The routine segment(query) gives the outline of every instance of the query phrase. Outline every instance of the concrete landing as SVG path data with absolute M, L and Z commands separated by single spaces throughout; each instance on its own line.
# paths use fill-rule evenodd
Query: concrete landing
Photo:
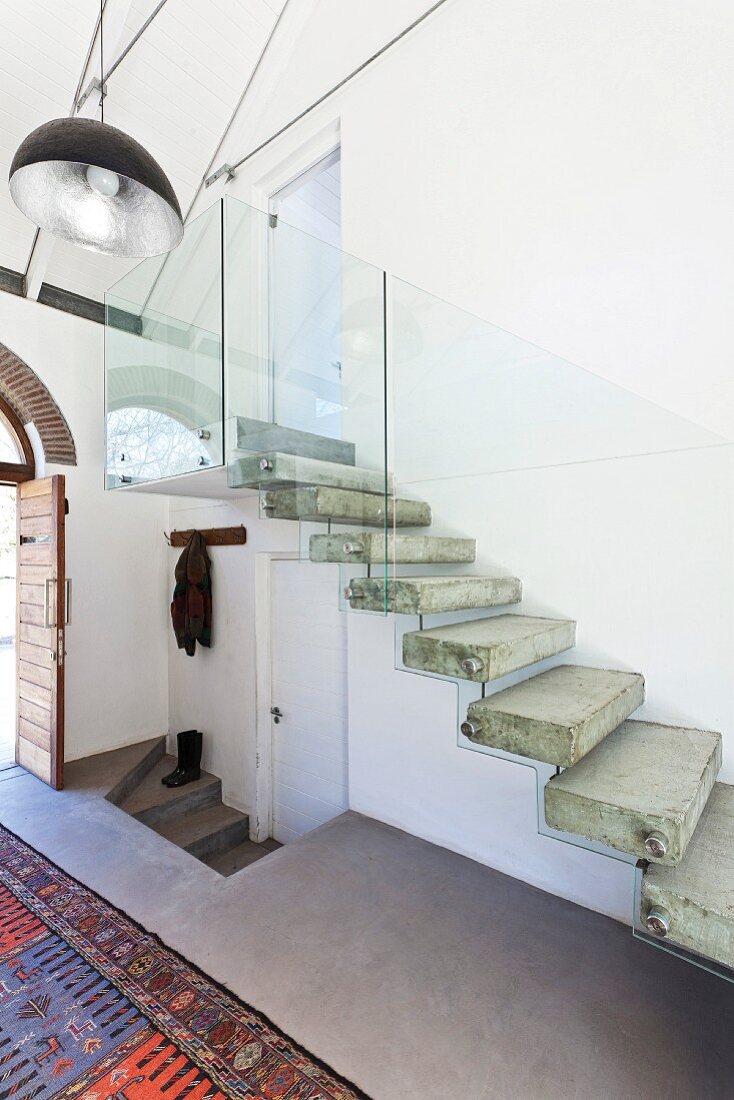
M 683 860 L 677 866 L 667 867 L 651 864 L 645 873 L 642 889 L 642 921 L 653 906 L 661 907 L 669 913 L 670 923 L 667 939 L 690 950 L 707 955 L 728 967 L 734 968 L 734 786 L 716 782 Z
M 473 563 L 476 556 L 476 540 L 463 538 L 449 538 L 421 535 L 389 534 L 361 531 L 336 534 L 315 534 L 310 537 L 309 552 L 311 562 L 329 562 L 359 564 L 436 564 Z
M 428 615 L 456 611 L 507 605 L 519 602 L 522 597 L 522 585 L 518 579 L 511 577 L 452 576 L 419 576 L 388 579 L 358 577 L 350 581 L 347 597 L 353 610 L 384 611 L 387 598 L 387 610 L 401 614 L 417 614 Z
M 730 985 L 632 938 L 629 927 L 547 894 L 451 852 L 356 814 L 347 814 L 226 879 L 97 796 L 88 768 L 85 789 L 75 787 L 76 765 L 68 765 L 68 790 L 56 793 L 28 775 L 1 784 L 0 817 L 3 823 L 249 1003 L 377 1100 L 631 1100 L 660 1095 L 681 1100 L 730 1100 L 734 1075 L 734 1001 Z M 573 850 L 578 874 L 608 874 L 632 895 L 632 869 Z
M 644 681 L 642 675 L 566 665 L 557 667 L 493 695 L 470 704 L 462 731 L 472 742 L 567 768 L 575 764 L 636 710 L 644 700 Z
M 715 732 L 628 721 L 611 734 L 577 764 L 549 781 L 545 789 L 546 822 L 553 828 L 583 836 L 629 854 L 664 864 L 675 864 L 681 860 L 714 784 L 722 759 L 721 735 Z M 665 854 L 646 846 L 646 841 L 652 834 L 665 839 Z
M 227 475 L 229 488 L 292 488 L 311 485 L 321 485 L 380 494 L 390 491 L 392 485 L 386 483 L 384 471 L 362 468 L 350 465 L 297 456 L 270 451 L 262 454 L 246 456 L 229 464 Z
M 424 502 L 387 497 L 383 494 L 366 493 L 320 486 L 308 486 L 303 488 L 271 490 L 263 496 L 263 513 L 267 518 L 350 524 L 356 523 L 360 526 L 375 527 L 423 527 L 430 526 L 432 519 L 430 506 Z
M 272 451 L 354 466 L 355 462 L 355 444 L 246 417 L 239 416 L 235 418 L 235 447 L 239 450 L 259 453 Z
M 576 624 L 572 621 L 535 618 L 527 616 L 502 615 L 426 630 L 406 633 L 403 638 L 403 661 L 407 667 L 477 682 L 489 682 L 570 648 L 574 645 Z

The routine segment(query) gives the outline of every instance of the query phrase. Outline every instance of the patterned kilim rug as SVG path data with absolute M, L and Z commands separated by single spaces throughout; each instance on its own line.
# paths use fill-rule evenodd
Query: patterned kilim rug
M 0 826 L 0 1100 L 217 1100 L 229 1096 L 250 1100 L 352 1100 L 365 1096 L 299 1047 L 254 1010 L 240 1002 L 89 889 L 73 879 Z

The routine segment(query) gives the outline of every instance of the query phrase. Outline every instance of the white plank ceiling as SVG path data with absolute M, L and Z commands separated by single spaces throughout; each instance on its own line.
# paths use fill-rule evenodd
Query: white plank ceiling
M 168 0 L 109 79 L 104 120 L 126 131 L 148 149 L 169 176 L 185 214 L 219 140 L 265 46 L 286 0 Z M 14 152 L 27 133 L 48 119 L 69 115 L 98 17 L 98 0 L 6 0 L 0 2 L 0 265 L 25 273 L 36 229 L 14 206 L 5 183 Z M 134 265 L 56 241 L 43 281 L 100 301 L 106 289 Z M 105 0 L 105 71 L 109 68 L 158 5 L 156 0 Z M 99 73 L 98 39 L 82 87 Z

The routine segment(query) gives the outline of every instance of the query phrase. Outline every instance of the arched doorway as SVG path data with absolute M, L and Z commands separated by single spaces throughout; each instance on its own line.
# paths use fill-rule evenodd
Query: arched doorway
M 15 760 L 16 700 L 16 619 L 17 615 L 16 560 L 16 503 L 17 485 L 32 480 L 35 474 L 34 454 L 29 439 L 19 419 L 7 403 L 0 396 L 0 769 L 13 765 Z

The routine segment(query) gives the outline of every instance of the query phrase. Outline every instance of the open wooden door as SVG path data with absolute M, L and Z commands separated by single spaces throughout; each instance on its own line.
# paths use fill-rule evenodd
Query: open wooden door
M 16 762 L 52 787 L 60 790 L 63 785 L 64 741 L 64 647 L 67 610 L 65 571 L 65 479 L 62 474 L 27 482 L 17 485 L 17 693 Z

